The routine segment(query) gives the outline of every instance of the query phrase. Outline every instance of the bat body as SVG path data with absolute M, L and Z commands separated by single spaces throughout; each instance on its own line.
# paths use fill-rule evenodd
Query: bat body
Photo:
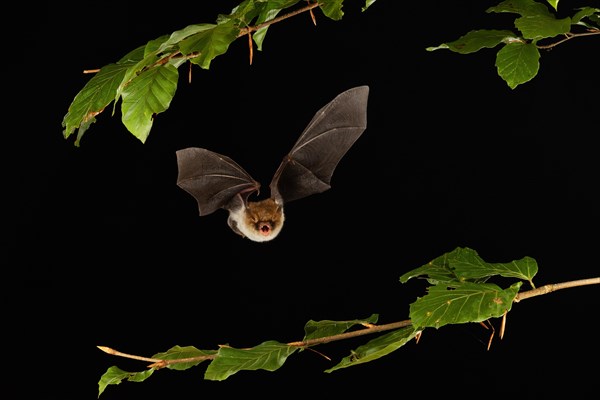
M 178 174 L 177 185 L 190 194 L 197 200 L 200 216 L 208 215 L 221 208 L 229 211 L 228 224 L 234 232 L 253 241 L 262 242 L 272 240 L 280 233 L 285 219 L 284 205 L 295 200 L 328 190 L 333 172 L 342 158 L 366 128 L 366 115 L 369 86 L 359 86 L 341 93 L 317 112 L 290 151 L 283 159 L 274 175 L 270 184 L 270 197 L 256 202 L 249 199 L 250 195 L 258 192 L 261 185 L 250 176 L 245 170 L 229 157 L 202 148 L 192 147 L 177 151 Z

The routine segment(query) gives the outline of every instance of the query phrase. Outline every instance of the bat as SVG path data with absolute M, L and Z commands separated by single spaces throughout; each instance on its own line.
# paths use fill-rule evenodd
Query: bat
M 279 235 L 285 219 L 284 204 L 330 189 L 333 172 L 342 158 L 366 129 L 369 86 L 358 86 L 342 92 L 318 111 L 304 130 L 288 154 L 284 156 L 269 185 L 270 197 L 260 200 L 250 200 L 250 195 L 259 193 L 260 183 L 255 180 L 239 165 L 229 157 L 203 148 L 191 147 L 176 151 L 178 170 L 177 185 L 196 199 L 200 216 L 205 216 L 224 208 L 229 214 L 227 221 L 230 228 L 239 235 L 257 242 L 270 241 Z

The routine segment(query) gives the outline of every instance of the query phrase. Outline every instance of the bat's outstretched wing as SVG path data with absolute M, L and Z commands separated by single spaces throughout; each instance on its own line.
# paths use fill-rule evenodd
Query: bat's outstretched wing
M 366 129 L 367 115 L 368 86 L 359 86 L 341 93 L 316 113 L 292 149 L 284 158 L 273 178 L 270 185 L 271 196 L 282 204 L 328 190 L 333 172 L 343 156 Z
M 202 216 L 210 214 L 220 208 L 225 208 L 239 193 L 245 201 L 250 193 L 259 190 L 260 184 L 253 179 L 246 171 L 230 158 L 220 154 L 201 148 L 192 147 L 177 151 L 178 176 L 177 185 L 192 195 L 198 201 L 199 214 Z

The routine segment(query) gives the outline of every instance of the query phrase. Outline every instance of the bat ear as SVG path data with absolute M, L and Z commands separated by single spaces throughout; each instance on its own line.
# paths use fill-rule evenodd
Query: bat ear
M 228 211 L 233 211 L 238 210 L 243 207 L 244 208 L 246 207 L 248 202 L 248 198 L 251 194 L 255 193 L 258 195 L 260 191 L 260 184 L 257 182 L 255 182 L 256 186 L 245 189 L 233 196 L 233 197 L 222 207 Z

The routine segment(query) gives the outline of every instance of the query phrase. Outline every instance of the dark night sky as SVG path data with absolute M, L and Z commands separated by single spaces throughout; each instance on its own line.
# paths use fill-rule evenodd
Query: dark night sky
M 74 9 L 54 4 L 35 10 L 20 42 L 24 54 L 12 85 L 20 85 L 12 100 L 22 114 L 4 149 L 10 194 L 5 212 L 9 226 L 3 296 L 11 338 L 7 345 L 18 350 L 19 394 L 41 389 L 45 398 L 96 399 L 99 377 L 113 364 L 127 370 L 142 370 L 145 364 L 100 353 L 97 344 L 148 357 L 176 345 L 212 349 L 224 343 L 247 348 L 267 340 L 300 341 L 307 320 L 350 320 L 380 314 L 380 324 L 407 319 L 409 304 L 425 293 L 421 281 L 399 282 L 398 276 L 458 247 L 473 247 L 488 262 L 506 262 L 528 256 L 538 261 L 537 286 L 598 276 L 597 252 L 599 212 L 597 182 L 598 68 L 591 60 L 599 37 L 578 38 L 542 54 L 539 75 L 512 91 L 496 74 L 494 49 L 464 56 L 446 51 L 427 52 L 424 48 L 453 40 L 472 29 L 511 28 L 512 17 L 484 13 L 495 1 L 413 3 L 380 0 L 362 14 L 362 2 L 346 2 L 342 21 L 330 21 L 316 10 L 317 26 L 304 14 L 270 27 L 263 49 L 249 66 L 246 39 L 237 41 L 205 71 L 195 66 L 192 83 L 187 83 L 187 67 L 180 68 L 181 80 L 169 109 L 157 117 L 145 145 L 126 131 L 118 113 L 103 112 L 85 135 L 79 148 L 63 138 L 61 122 L 73 98 L 89 79 L 82 70 L 102 67 L 149 40 L 195 23 L 214 22 L 218 13 L 228 13 L 238 1 L 200 2 L 160 9 L 129 2 L 81 3 Z M 312 396 L 458 394 L 464 398 L 516 395 L 539 396 L 564 392 L 585 395 L 597 387 L 597 333 L 593 328 L 600 305 L 597 286 L 587 286 L 535 298 L 512 306 L 505 338 L 486 351 L 488 332 L 475 324 L 450 326 L 425 332 L 419 344 L 411 343 L 379 361 L 329 374 L 322 373 L 366 340 L 342 342 L 315 348 L 333 358 L 332 363 L 310 351 L 294 354 L 277 372 L 243 371 L 222 382 L 205 381 L 203 364 L 186 372 L 158 371 L 147 382 L 109 386 L 100 399 L 199 398 L 203 396 L 237 394 L 275 398 L 287 395 Z M 194 199 L 176 186 L 176 150 L 196 145 L 229 155 L 266 187 L 274 170 L 316 111 L 340 92 L 357 85 L 370 85 L 367 130 L 337 167 L 330 191 L 288 204 L 286 227 L 272 243 L 255 243 L 237 236 L 226 226 L 226 211 L 199 218 Z M 561 2 L 562 12 L 591 2 Z

